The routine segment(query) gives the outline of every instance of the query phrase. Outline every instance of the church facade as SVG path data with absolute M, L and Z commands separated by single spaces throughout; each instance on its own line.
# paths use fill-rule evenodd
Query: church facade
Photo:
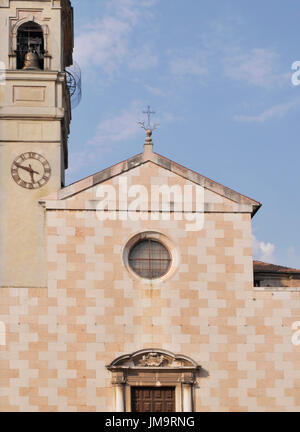
M 64 186 L 64 172 L 67 167 L 67 139 L 71 117 L 70 94 L 66 81 L 65 69 L 72 64 L 73 34 L 73 11 L 69 0 L 0 0 L 0 23 L 6 37 L 1 38 L 0 49 L 5 68 L 5 85 L 0 86 L 0 186 L 1 210 L 0 233 L 0 317 L 2 333 L 0 348 L 0 411 L 91 411 L 146 412 L 267 411 L 300 411 L 300 347 L 295 336 L 300 315 L 300 279 L 298 270 L 277 268 L 253 261 L 251 221 L 260 207 L 260 203 L 213 181 L 154 152 L 150 129 L 142 153 L 68 186 Z

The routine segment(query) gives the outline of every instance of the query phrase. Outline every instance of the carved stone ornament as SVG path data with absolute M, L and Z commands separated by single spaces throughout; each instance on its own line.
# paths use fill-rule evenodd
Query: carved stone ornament
M 164 356 L 157 353 L 150 353 L 146 355 L 143 355 L 143 357 L 137 361 L 136 365 L 138 366 L 147 367 L 160 367 L 165 366 L 169 364 L 169 360 Z
M 183 369 L 187 369 L 195 370 L 201 368 L 198 364 L 187 356 L 180 355 L 176 355 L 172 353 L 165 350 L 152 350 L 141 350 L 134 353 L 122 356 L 113 361 L 110 365 L 107 366 L 109 370 L 115 370 L 120 368 L 124 369 L 137 368 L 167 368 L 179 370 Z
M 187 386 L 191 390 L 191 386 L 197 383 L 197 378 L 199 375 L 201 368 L 194 360 L 184 355 L 176 355 L 168 351 L 159 349 L 144 349 L 133 353 L 124 355 L 115 359 L 113 362 L 106 366 L 112 375 L 112 384 L 117 387 L 122 389 L 122 386 L 128 387 L 141 386 L 147 387 L 160 386 L 179 386 L 181 389 L 181 384 Z

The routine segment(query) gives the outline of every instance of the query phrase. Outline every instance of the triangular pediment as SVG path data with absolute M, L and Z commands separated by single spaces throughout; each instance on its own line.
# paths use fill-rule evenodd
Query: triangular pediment
M 169 185 L 177 184 L 191 184 L 201 186 L 205 191 L 205 198 L 206 202 L 214 204 L 225 204 L 227 207 L 233 205 L 236 210 L 237 206 L 244 207 L 251 207 L 251 212 L 253 216 L 260 207 L 260 203 L 218 183 L 198 173 L 180 165 L 158 154 L 150 152 L 146 152 L 137 155 L 64 188 L 56 193 L 44 198 L 41 202 L 46 204 L 52 201 L 62 201 L 71 200 L 71 201 L 92 199 L 93 193 L 100 184 L 109 184 L 114 185 L 122 176 L 127 178 L 134 179 L 135 184 L 149 185 L 162 183 L 161 178 Z M 66 208 L 62 202 L 59 208 Z

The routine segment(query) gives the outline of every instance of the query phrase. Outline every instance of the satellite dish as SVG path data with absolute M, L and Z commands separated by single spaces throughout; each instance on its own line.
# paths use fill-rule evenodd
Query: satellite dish
M 66 68 L 65 73 L 66 71 L 66 80 L 69 91 L 72 109 L 75 109 L 79 104 L 81 100 L 82 95 L 81 80 L 81 70 L 79 66 L 75 61 L 72 66 Z

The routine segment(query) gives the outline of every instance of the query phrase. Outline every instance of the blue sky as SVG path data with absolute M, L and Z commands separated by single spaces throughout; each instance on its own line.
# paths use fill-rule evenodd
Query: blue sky
M 254 248 L 256 258 L 284 265 L 300 268 L 300 235 L 299 224 L 300 202 L 299 186 L 300 126 L 300 87 L 291 85 L 292 63 L 300 59 L 299 37 L 300 5 L 298 0 L 250 0 L 72 0 L 75 13 L 75 59 L 81 67 L 83 95 L 81 103 L 74 111 L 69 142 L 70 168 L 67 173 L 67 182 L 70 183 L 141 152 L 143 148 L 144 132 L 137 126 L 137 122 L 145 119 L 141 113 L 149 104 L 157 112 L 154 121 L 160 123 L 160 128 L 154 135 L 155 151 L 198 172 L 263 203 L 263 207 L 253 220 Z

